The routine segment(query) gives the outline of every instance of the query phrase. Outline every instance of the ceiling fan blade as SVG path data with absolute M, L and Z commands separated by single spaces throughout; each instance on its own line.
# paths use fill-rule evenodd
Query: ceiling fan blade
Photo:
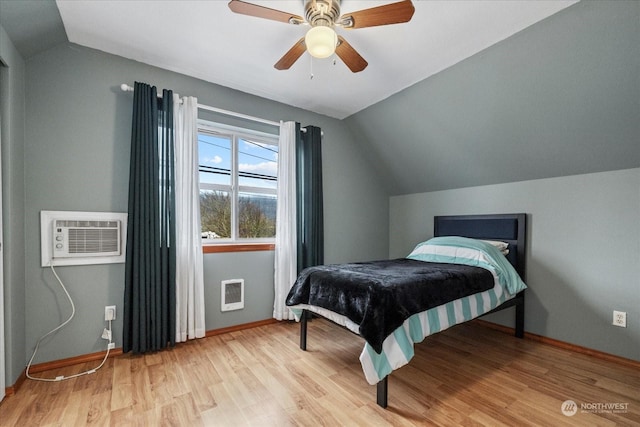
M 287 23 L 292 23 L 299 24 L 304 22 L 303 18 L 297 15 L 286 12 L 257 5 L 239 0 L 231 0 L 228 4 L 228 6 L 234 13 L 247 15 L 272 20 Z
M 367 61 L 341 36 L 337 36 L 339 41 L 335 51 L 336 53 L 348 67 L 352 72 L 356 73 L 361 71 L 365 69 L 368 65 Z
M 344 28 L 351 29 L 361 28 L 409 22 L 414 14 L 415 8 L 410 0 L 405 0 L 398 2 L 345 14 L 340 17 L 339 21 Z
M 273 66 L 279 70 L 286 70 L 290 68 L 299 58 L 306 50 L 306 47 L 304 37 L 303 37 L 295 43 L 290 50 L 286 52 L 284 56 Z

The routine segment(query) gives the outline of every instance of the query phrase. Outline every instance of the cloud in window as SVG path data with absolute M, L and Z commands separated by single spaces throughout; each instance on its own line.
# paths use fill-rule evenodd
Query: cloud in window
M 239 170 L 247 172 L 261 173 L 275 176 L 277 173 L 277 162 L 261 162 L 253 164 L 243 163 L 239 165 Z
M 219 164 L 223 162 L 223 160 L 220 156 L 216 155 L 212 158 L 208 158 L 206 157 L 201 159 L 202 164 Z

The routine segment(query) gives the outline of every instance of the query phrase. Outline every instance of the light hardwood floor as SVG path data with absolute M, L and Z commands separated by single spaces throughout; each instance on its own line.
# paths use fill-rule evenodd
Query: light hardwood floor
M 81 426 L 85 425 L 196 426 L 379 425 L 401 426 L 405 425 L 486 426 L 640 425 L 640 372 L 635 368 L 597 359 L 529 340 L 522 340 L 472 322 L 430 337 L 416 347 L 416 355 L 409 365 L 393 373 L 389 381 L 389 407 L 385 410 L 375 404 L 375 386 L 369 386 L 364 379 L 358 359 L 362 346 L 361 339 L 321 318 L 309 323 L 308 352 L 298 349 L 298 325 L 291 323 L 274 324 L 180 344 L 175 349 L 147 355 L 124 355 L 109 359 L 103 368 L 94 374 L 56 383 L 44 383 L 27 380 L 18 391 L 0 404 L 0 426 Z M 48 376 L 69 375 L 97 365 L 92 363 L 41 373 Z M 572 399 L 577 405 L 577 412 L 572 418 L 561 414 L 561 404 Z M 615 403 L 627 407 L 616 413 L 601 406 Z

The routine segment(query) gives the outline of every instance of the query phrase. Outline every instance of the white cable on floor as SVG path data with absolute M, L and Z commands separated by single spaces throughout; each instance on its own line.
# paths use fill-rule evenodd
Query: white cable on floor
M 57 274 L 52 264 L 49 265 L 53 273 L 66 295 L 71 304 L 72 312 L 69 318 L 64 322 L 38 339 L 33 353 L 26 368 L 26 377 L 32 380 L 50 382 L 55 382 L 70 379 L 89 374 L 94 373 L 103 366 L 107 359 L 110 351 L 109 345 L 112 341 L 111 332 L 111 320 L 109 320 L 109 343 L 107 347 L 107 351 L 104 358 L 98 367 L 76 374 L 69 376 L 59 376 L 55 378 L 41 378 L 33 377 L 29 374 L 29 370 L 35 357 L 41 341 L 48 336 L 59 330 L 71 321 L 75 314 L 75 306 L 72 299 L 62 281 Z

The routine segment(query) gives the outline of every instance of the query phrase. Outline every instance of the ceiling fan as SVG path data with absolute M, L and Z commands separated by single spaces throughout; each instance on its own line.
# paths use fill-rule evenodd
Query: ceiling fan
M 231 0 L 228 5 L 231 10 L 236 13 L 297 25 L 307 25 L 311 27 L 307 34 L 295 43 L 274 66 L 277 70 L 285 70 L 290 68 L 305 51 L 309 52 L 313 57 L 324 58 L 331 56 L 335 52 L 353 73 L 363 71 L 369 63 L 341 36 L 336 34 L 333 27 L 337 26 L 347 29 L 354 29 L 408 22 L 412 18 L 415 8 L 410 0 L 406 0 L 341 15 L 340 8 L 340 0 L 305 0 L 305 18 L 294 14 L 250 3 L 240 0 Z

